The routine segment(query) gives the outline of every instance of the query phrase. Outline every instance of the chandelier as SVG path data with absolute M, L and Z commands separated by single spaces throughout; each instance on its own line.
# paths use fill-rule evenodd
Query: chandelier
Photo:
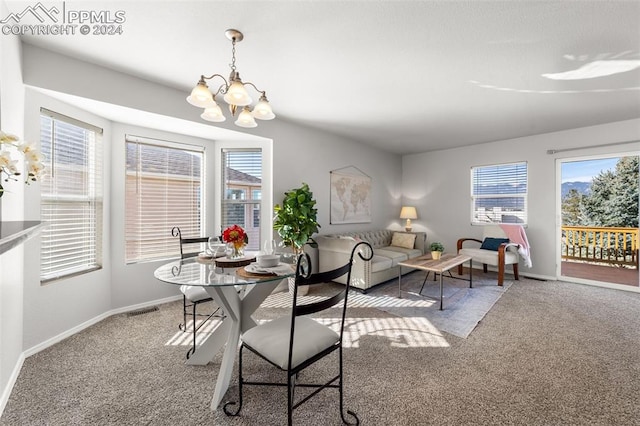
M 231 70 L 228 81 L 221 74 L 214 74 L 208 77 L 201 75 L 200 79 L 187 98 L 189 104 L 205 109 L 200 118 L 213 122 L 224 122 L 226 118 L 216 100 L 216 95 L 223 95 L 224 101 L 228 104 L 231 115 L 235 117 L 237 111 L 241 110 L 235 123 L 239 127 L 252 128 L 257 126 L 255 119 L 268 120 L 276 118 L 266 96 L 266 92 L 259 89 L 251 82 L 243 82 L 236 68 L 235 61 L 236 43 L 242 41 L 244 36 L 239 30 L 229 29 L 224 32 L 226 36 L 232 43 L 232 61 L 230 65 Z M 252 111 L 249 107 L 253 101 L 245 87 L 250 86 L 260 93 L 260 97 Z M 206 81 L 219 77 L 222 81 L 215 91 L 211 91 L 207 85 Z

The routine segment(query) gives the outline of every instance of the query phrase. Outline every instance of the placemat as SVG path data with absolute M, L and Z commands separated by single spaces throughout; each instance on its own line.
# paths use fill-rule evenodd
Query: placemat
M 274 273 L 261 273 L 259 274 L 246 271 L 244 267 L 236 269 L 236 273 L 237 275 L 244 278 L 263 278 L 277 275 Z

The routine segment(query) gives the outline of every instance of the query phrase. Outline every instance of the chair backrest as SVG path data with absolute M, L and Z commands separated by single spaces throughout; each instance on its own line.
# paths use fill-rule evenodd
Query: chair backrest
M 373 254 L 373 250 L 369 242 L 361 241 L 353 247 L 350 256 L 349 261 L 344 265 L 329 271 L 312 274 L 312 267 L 309 255 L 305 253 L 299 256 L 296 265 L 295 285 L 293 291 L 293 305 L 291 327 L 289 355 L 289 360 L 291 361 L 293 346 L 293 341 L 295 326 L 295 319 L 297 316 L 306 315 L 322 311 L 330 308 L 342 302 L 342 316 L 340 326 L 339 341 L 342 345 L 344 325 L 346 314 L 347 303 L 351 280 L 351 271 L 356 253 L 363 261 L 371 260 Z M 302 285 L 312 285 L 330 282 L 346 274 L 347 276 L 346 284 L 332 296 L 325 298 L 320 301 L 301 304 L 298 300 L 298 287 Z
M 180 258 L 183 259 L 197 256 L 201 250 L 201 244 L 205 244 L 208 243 L 209 238 L 207 237 L 183 238 L 180 228 L 176 226 L 171 231 L 173 237 L 179 237 L 180 254 Z M 198 244 L 196 248 L 195 244 Z

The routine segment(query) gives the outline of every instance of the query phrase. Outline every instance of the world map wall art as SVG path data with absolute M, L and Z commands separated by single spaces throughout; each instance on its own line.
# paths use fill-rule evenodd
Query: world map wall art
M 330 172 L 330 224 L 371 223 L 371 178 L 356 167 L 352 166 L 334 170 Z

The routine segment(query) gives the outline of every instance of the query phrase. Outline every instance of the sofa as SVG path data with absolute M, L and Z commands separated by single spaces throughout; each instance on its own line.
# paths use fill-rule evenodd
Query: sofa
M 352 286 L 365 292 L 375 285 L 398 277 L 401 268 L 403 275 L 413 269 L 399 267 L 398 263 L 425 254 L 426 232 L 409 232 L 388 230 L 384 229 L 358 232 L 349 232 L 337 234 L 320 235 L 314 238 L 318 244 L 319 266 L 319 272 L 331 270 L 343 265 L 348 261 L 351 251 L 358 241 L 367 241 L 373 247 L 373 256 L 371 260 L 364 262 L 358 255 L 351 271 Z M 346 275 L 335 280 L 346 285 Z

